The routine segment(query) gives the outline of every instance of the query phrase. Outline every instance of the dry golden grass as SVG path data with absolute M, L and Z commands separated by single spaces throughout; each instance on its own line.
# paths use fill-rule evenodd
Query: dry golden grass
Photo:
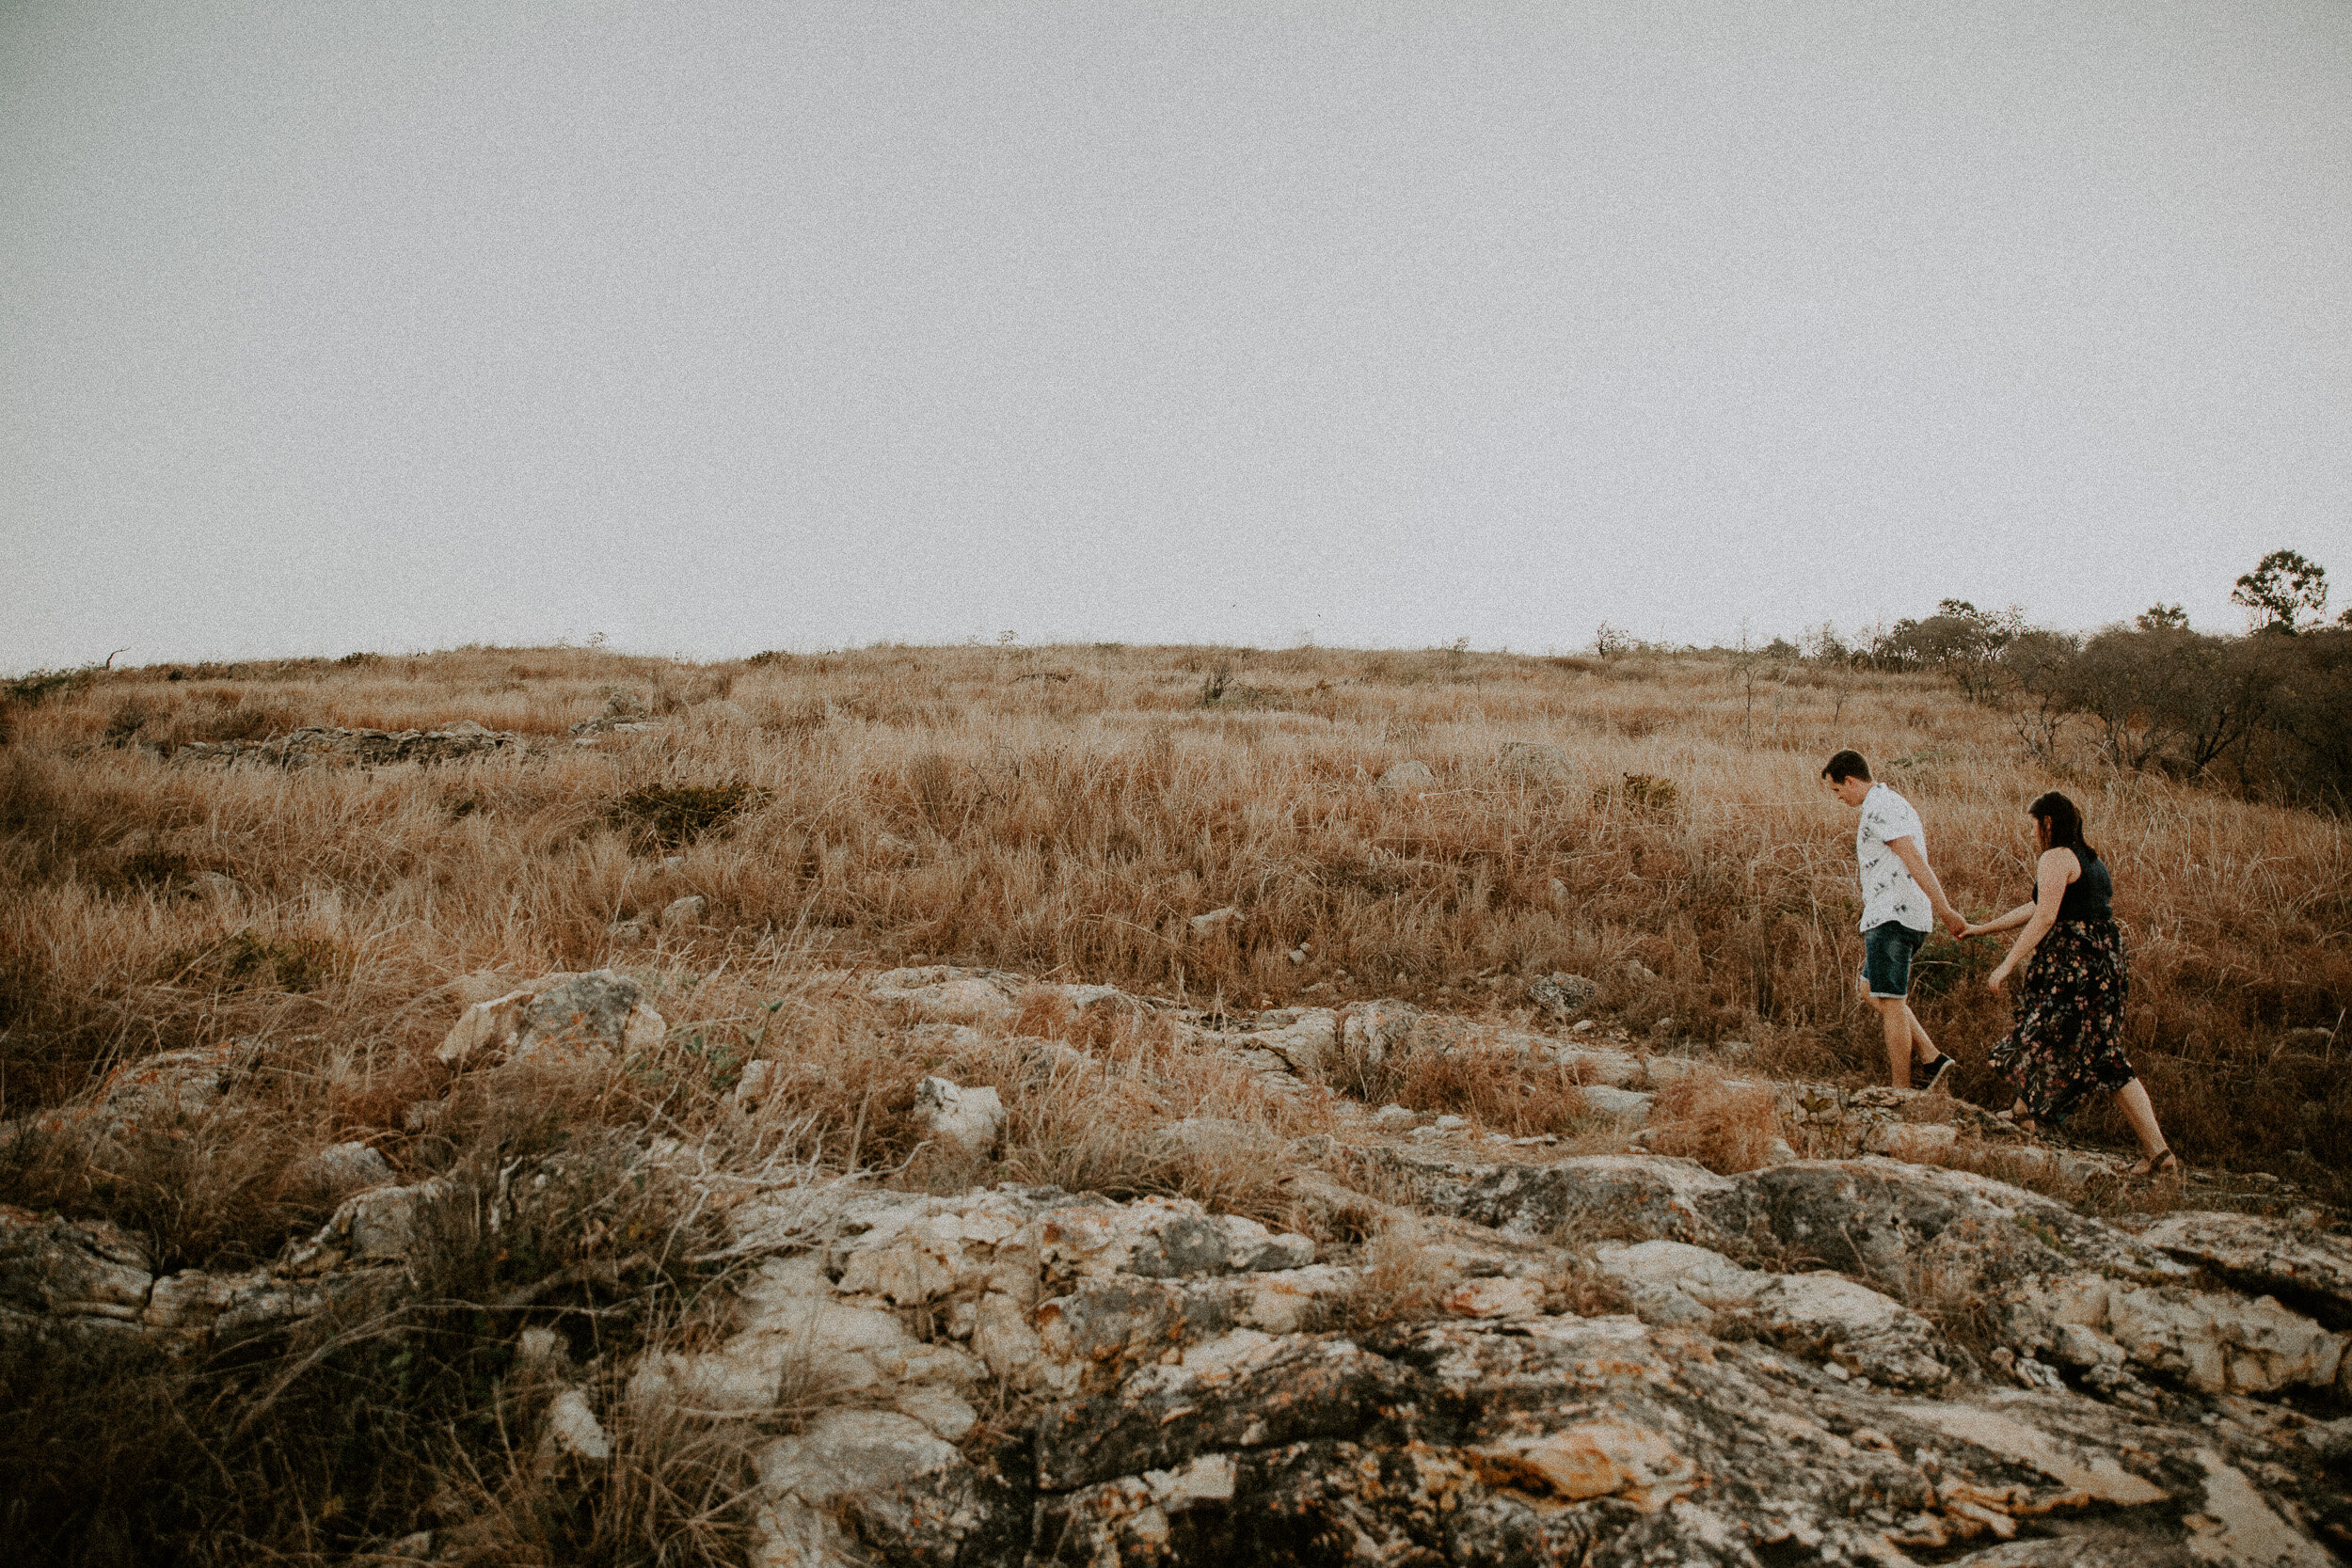
M 1876 1024 L 1855 1004 L 1851 816 L 1818 791 L 1820 757 L 1854 743 L 1920 806 L 1944 880 L 1965 908 L 1989 912 L 2022 896 L 2029 858 L 2021 803 L 2054 782 L 2076 793 L 2114 868 L 2134 953 L 2130 1042 L 2176 1144 L 2203 1163 L 2268 1163 L 2295 1176 L 2352 1162 L 2352 1101 L 2335 1065 L 2273 1054 L 2284 1027 L 2333 1023 L 2352 991 L 2352 864 L 2342 824 L 2126 774 L 2052 780 L 2026 764 L 1997 717 L 1919 677 L 1801 672 L 1750 724 L 1733 672 L 1705 657 L 1585 660 L 1481 655 L 1128 648 L 880 649 L 702 668 L 578 649 L 502 650 L 234 669 L 119 671 L 16 714 L 0 766 L 0 1115 L 70 1097 L 109 1064 L 175 1045 L 253 1035 L 316 1077 L 333 1132 L 397 1142 L 388 1120 L 454 1008 L 443 987 L 465 973 L 623 965 L 676 979 L 932 957 L 1240 1006 L 1394 995 L 1463 1011 L 1514 1006 L 1528 978 L 1559 967 L 1600 978 L 1606 1006 L 1637 1030 L 1671 1016 L 1677 1034 L 1748 1037 L 1783 1070 L 1876 1072 Z M 376 771 L 180 765 L 138 745 L 312 723 L 427 728 L 465 718 L 544 738 L 538 755 Z M 1981 1062 L 2004 1012 L 1976 983 L 1992 952 L 1937 942 L 1924 953 L 1922 1016 L 1963 1062 L 1962 1093 L 1998 1100 Z M 761 802 L 661 859 L 614 809 L 638 791 L 740 785 Z M 705 930 L 646 947 L 617 947 L 608 927 L 691 891 L 711 900 Z M 660 733 L 574 749 L 562 732 L 619 697 L 666 720 Z M 1499 761 L 1509 740 L 1557 747 L 1565 775 L 1524 779 Z M 1381 794 L 1371 781 L 1406 755 L 1437 770 L 1428 794 Z M 899 1078 L 856 1088 L 888 1150 Z M 1231 903 L 1245 918 L 1226 934 L 1196 937 L 1185 917 Z M 1223 664 L 1224 696 L 1204 705 L 1204 682 Z M 2084 1130 L 2118 1136 L 2104 1110 Z
M 1701 1072 L 1680 1076 L 1659 1090 L 1648 1119 L 1646 1145 L 1655 1153 L 1692 1159 L 1723 1175 L 1756 1170 L 1772 1162 L 1771 1147 L 1775 1140 L 1787 1141 L 1792 1130 L 1784 1124 L 1772 1088 L 1762 1084 L 1729 1084 L 1712 1073 Z

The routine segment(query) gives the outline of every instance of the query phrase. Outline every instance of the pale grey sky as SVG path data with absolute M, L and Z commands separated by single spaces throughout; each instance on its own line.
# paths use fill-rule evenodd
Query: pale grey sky
M 2352 6 L 2337 1 L 1279 6 L 256 4 L 0 0 L 0 669 L 77 662 L 128 643 L 131 661 L 583 638 L 697 656 L 1018 631 L 1022 639 L 1576 647 L 1604 620 L 1645 637 L 1705 641 L 1924 612 L 1947 594 L 2081 627 L 2180 599 L 2201 626 L 2235 628 L 2228 585 L 2267 547 L 2296 546 L 2352 580 Z

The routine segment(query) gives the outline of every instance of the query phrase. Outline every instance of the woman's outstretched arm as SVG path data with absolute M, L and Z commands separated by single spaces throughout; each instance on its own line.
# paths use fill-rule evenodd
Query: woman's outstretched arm
M 2024 925 L 2033 916 L 2038 905 L 2029 902 L 1981 924 L 1971 925 L 1959 935 L 1963 939 L 1994 934 L 2014 929 Z
M 2020 936 L 1997 967 L 1986 977 L 1989 990 L 1999 990 L 2011 973 L 2023 966 L 2056 922 L 2072 870 L 2079 875 L 2079 863 L 2070 849 L 2053 848 L 2042 853 L 2037 870 L 2036 899 Z

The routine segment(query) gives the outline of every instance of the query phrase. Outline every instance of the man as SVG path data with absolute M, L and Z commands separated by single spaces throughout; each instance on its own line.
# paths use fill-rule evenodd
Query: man
M 1907 1003 L 1912 959 L 1939 919 L 1956 938 L 1968 924 L 1949 903 L 1927 859 L 1923 826 L 1915 809 L 1894 789 L 1872 782 L 1866 759 L 1850 748 L 1832 755 L 1821 773 L 1830 789 L 1843 804 L 1860 810 L 1856 847 L 1864 906 L 1860 926 L 1864 939 L 1863 990 L 1881 1016 L 1891 1079 L 1897 1088 L 1908 1088 L 1915 1057 L 1927 1075 L 1921 1087 L 1931 1091 L 1944 1084 L 1953 1060 L 1938 1051 Z

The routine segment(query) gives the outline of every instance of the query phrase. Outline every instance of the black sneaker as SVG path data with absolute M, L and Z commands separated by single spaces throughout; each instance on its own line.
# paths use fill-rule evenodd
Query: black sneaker
M 1948 1075 L 1954 1065 L 1954 1058 L 1947 1053 L 1940 1053 L 1935 1061 L 1930 1066 L 1926 1079 L 1919 1086 L 1920 1092 L 1931 1092 L 1937 1089 Z

